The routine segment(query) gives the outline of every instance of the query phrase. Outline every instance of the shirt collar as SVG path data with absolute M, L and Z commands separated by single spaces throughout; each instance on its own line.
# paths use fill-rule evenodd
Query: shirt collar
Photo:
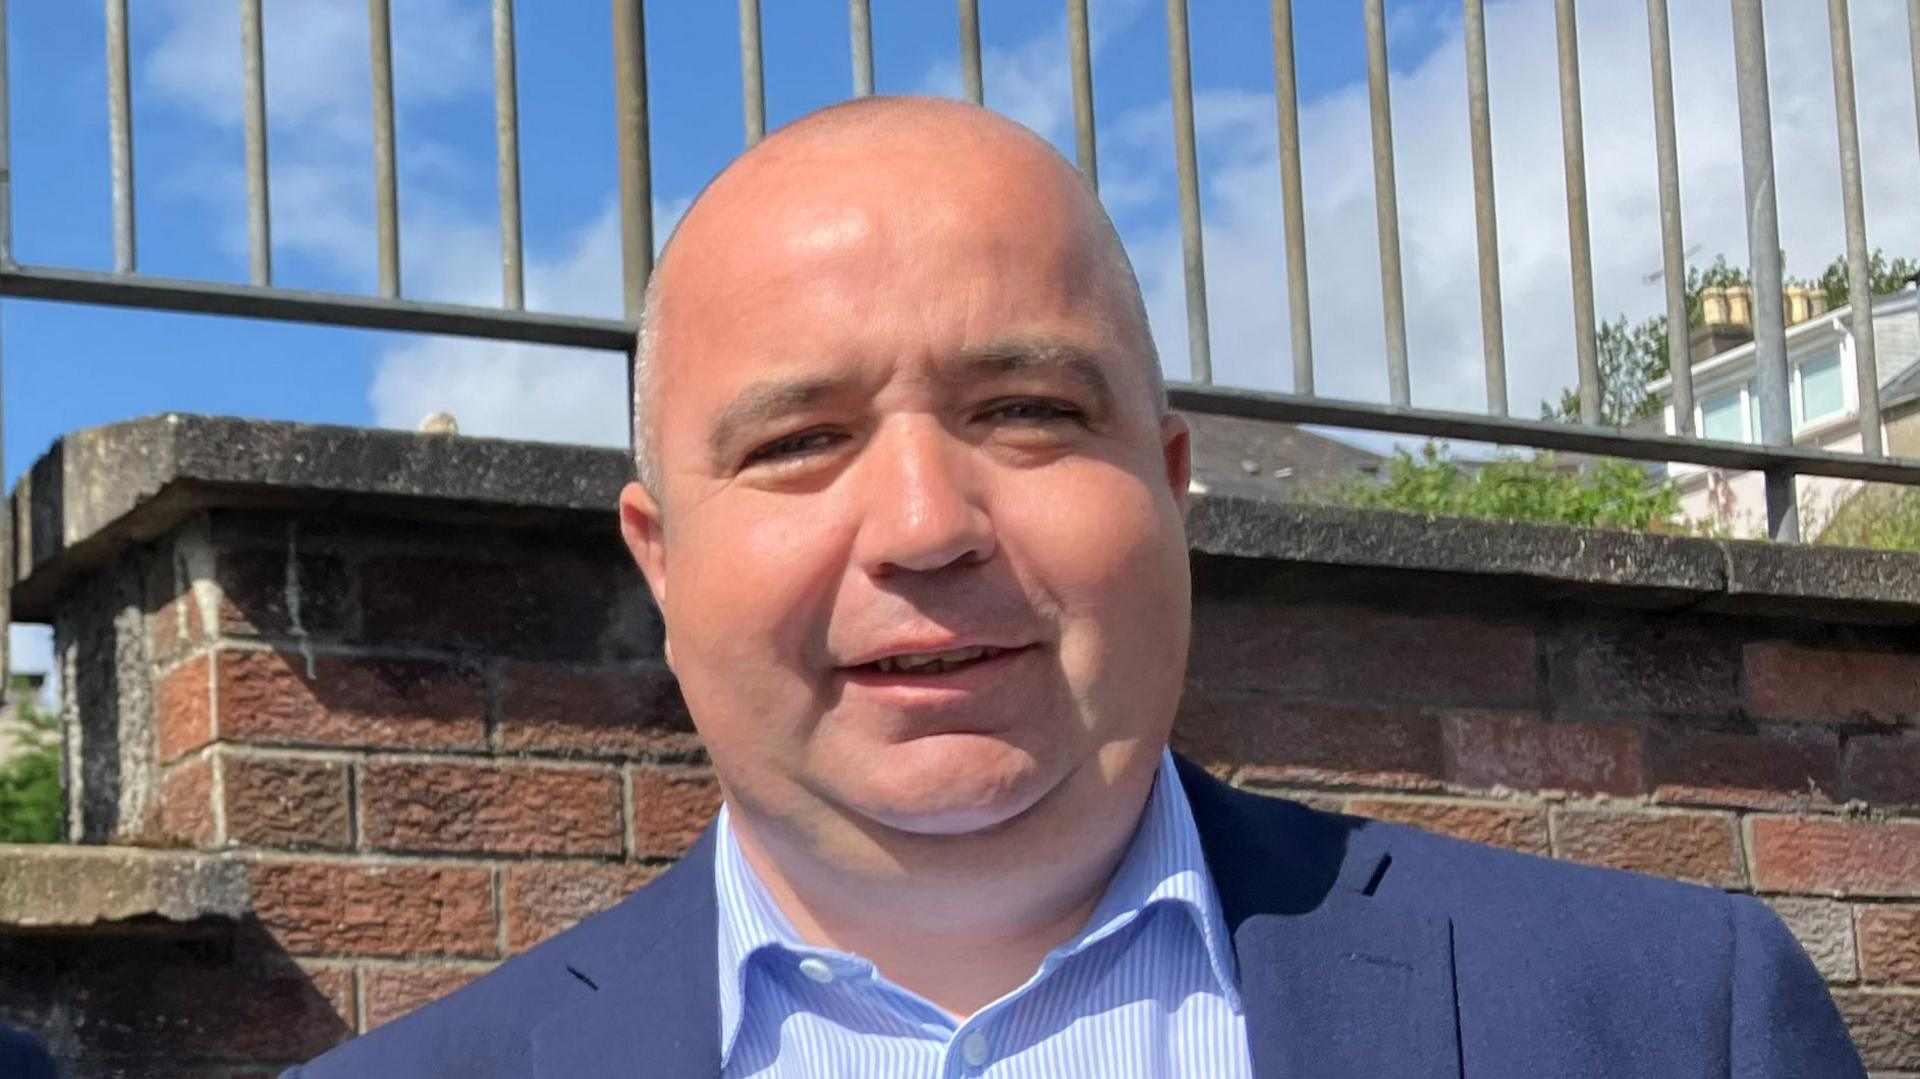
M 1214 977 L 1231 1008 L 1242 1009 L 1231 942 L 1188 801 L 1169 750 L 1164 751 L 1156 779 L 1140 821 L 1115 876 L 1081 932 L 1045 957 L 1039 975 L 1137 921 L 1151 906 L 1172 905 L 1187 912 L 1205 948 Z M 749 966 L 760 952 L 775 950 L 799 954 L 834 955 L 804 944 L 744 857 L 730 823 L 729 809 L 723 805 L 717 818 L 714 869 L 718 908 L 718 956 L 722 1062 L 729 1058 L 742 1023 Z

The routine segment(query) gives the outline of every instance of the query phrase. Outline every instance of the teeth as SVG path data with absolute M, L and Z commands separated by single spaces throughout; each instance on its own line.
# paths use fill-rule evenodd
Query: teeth
M 875 662 L 874 667 L 884 673 L 913 672 L 922 673 L 941 673 L 1000 653 L 1002 649 L 980 646 L 975 646 L 936 653 L 887 657 Z

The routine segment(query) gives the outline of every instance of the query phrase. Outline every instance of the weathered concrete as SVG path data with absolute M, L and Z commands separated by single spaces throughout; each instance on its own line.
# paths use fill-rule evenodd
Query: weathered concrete
M 213 505 L 281 505 L 304 509 L 381 511 L 409 519 L 482 520 L 492 525 L 612 522 L 616 495 L 633 470 L 624 450 L 393 431 L 168 414 L 75 432 L 43 456 L 13 494 L 20 548 L 15 618 L 51 620 L 55 600 L 72 576 L 126 543 L 160 535 L 196 510 Z M 1196 554 L 1294 564 L 1304 571 L 1470 574 L 1486 578 L 1492 588 L 1541 590 L 1617 605 L 1661 608 L 1701 606 L 1735 613 L 1820 615 L 1846 621 L 1909 621 L 1920 602 L 1920 555 L 1718 541 L 1699 538 L 1273 503 L 1216 494 L 1194 497 L 1188 535 Z
M 42 845 L 0 845 L 0 924 L 10 931 L 81 928 L 152 917 L 183 923 L 205 918 L 238 919 L 250 912 L 250 893 L 245 865 L 225 858 L 180 852 L 92 846 Z

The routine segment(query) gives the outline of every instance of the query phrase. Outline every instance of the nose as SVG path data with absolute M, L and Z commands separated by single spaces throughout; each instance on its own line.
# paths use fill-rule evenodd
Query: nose
M 959 564 L 976 564 L 992 557 L 996 544 L 992 522 L 982 502 L 980 486 L 983 478 L 972 459 L 976 451 L 928 417 L 901 419 L 895 436 L 871 447 L 861 479 L 864 511 L 854 554 L 863 569 L 876 577 L 901 572 L 928 572 Z

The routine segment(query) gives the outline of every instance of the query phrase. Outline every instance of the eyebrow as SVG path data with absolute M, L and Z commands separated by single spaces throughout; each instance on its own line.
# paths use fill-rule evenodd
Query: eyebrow
M 944 377 L 953 382 L 979 381 L 1016 374 L 1035 373 L 1060 375 L 1077 384 L 1094 399 L 1100 414 L 1111 413 L 1115 396 L 1111 382 L 1094 353 L 1074 343 L 1050 339 L 997 342 L 963 351 L 950 365 L 952 371 Z
M 954 386 L 1026 374 L 1065 376 L 1093 398 L 1097 414 L 1110 414 L 1115 396 L 1111 382 L 1093 353 L 1073 343 L 1054 340 L 1010 340 L 969 348 L 940 364 L 936 377 L 944 384 Z M 709 449 L 715 462 L 726 462 L 741 431 L 764 424 L 784 414 L 805 409 L 856 389 L 862 380 L 852 375 L 770 380 L 749 386 L 723 408 L 710 430 Z

